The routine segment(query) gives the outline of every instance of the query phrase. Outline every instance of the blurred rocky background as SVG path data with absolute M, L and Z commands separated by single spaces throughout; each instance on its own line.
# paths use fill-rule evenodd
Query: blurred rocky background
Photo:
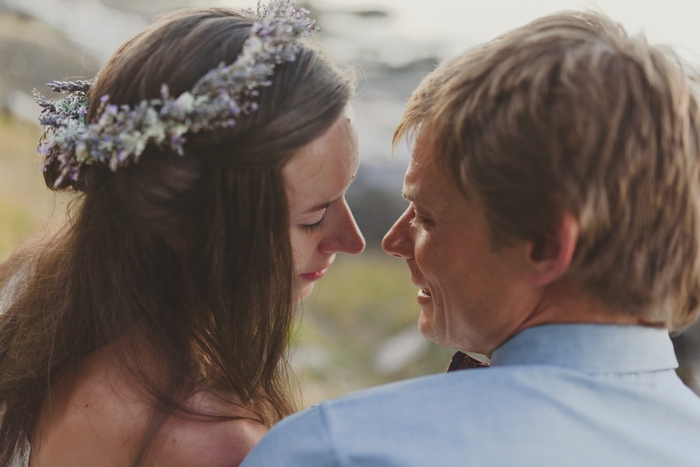
M 415 376 L 444 371 L 452 351 L 428 343 L 415 328 L 419 310 L 415 300 L 416 288 L 411 284 L 405 264 L 380 252 L 381 238 L 407 205 L 400 195 L 402 180 L 409 158 L 408 144 L 401 144 L 392 152 L 391 138 L 410 93 L 439 60 L 543 14 L 563 8 L 585 8 L 591 5 L 573 0 L 551 0 L 478 2 L 470 0 L 439 0 L 427 5 L 417 0 L 297 0 L 309 9 L 322 28 L 320 37 L 328 51 L 357 70 L 358 90 L 353 104 L 359 120 L 362 165 L 347 197 L 368 244 L 367 251 L 356 257 L 340 257 L 299 310 L 300 318 L 293 340 L 292 361 L 301 384 L 305 405 L 361 388 Z M 182 7 L 211 6 L 253 7 L 256 0 L 0 0 L 0 260 L 21 241 L 62 221 L 68 199 L 54 198 L 43 184 L 35 151 L 40 129 L 35 121 L 39 110 L 30 95 L 33 87 L 47 95 L 47 81 L 92 78 L 104 61 L 122 42 L 151 22 L 153 18 Z M 674 340 L 681 363 L 680 375 L 700 393 L 700 328 L 696 326 Z M 620 0 L 601 0 L 615 19 L 628 15 L 628 27 L 635 31 L 646 24 L 640 13 L 649 2 L 637 2 L 631 14 Z M 678 1 L 664 1 L 665 12 Z M 648 13 L 662 23 L 663 18 L 652 11 Z M 684 29 L 675 22 L 673 33 Z M 685 9 L 682 19 L 692 17 Z

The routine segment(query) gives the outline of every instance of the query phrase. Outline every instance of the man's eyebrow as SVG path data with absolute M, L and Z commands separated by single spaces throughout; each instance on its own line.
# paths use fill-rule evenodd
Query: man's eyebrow
M 414 202 L 416 198 L 416 194 L 414 189 L 408 189 L 404 188 L 402 192 L 402 197 L 405 199 L 410 202 Z

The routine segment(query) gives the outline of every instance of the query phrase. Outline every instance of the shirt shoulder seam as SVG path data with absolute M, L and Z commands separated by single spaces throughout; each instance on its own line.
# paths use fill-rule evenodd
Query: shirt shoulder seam
M 321 414 L 323 426 L 328 436 L 331 453 L 334 460 L 334 465 L 337 467 L 343 467 L 343 463 L 340 457 L 338 448 L 335 439 L 329 418 L 328 409 L 327 404 L 321 404 L 319 407 Z

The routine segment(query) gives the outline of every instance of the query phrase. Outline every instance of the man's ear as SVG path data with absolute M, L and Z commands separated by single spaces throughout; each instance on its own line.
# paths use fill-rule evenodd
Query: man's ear
M 529 268 L 529 279 L 531 284 L 536 287 L 543 287 L 561 278 L 567 271 L 571 263 L 579 236 L 579 221 L 568 212 L 564 212 L 559 222 L 552 231 L 535 240 L 528 241 L 526 251 Z

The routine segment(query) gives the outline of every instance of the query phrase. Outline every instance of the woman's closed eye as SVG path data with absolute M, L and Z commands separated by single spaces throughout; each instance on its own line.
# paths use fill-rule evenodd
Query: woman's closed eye
M 302 230 L 304 232 L 308 234 L 316 233 L 322 229 L 325 223 L 325 212 L 320 220 L 314 223 L 310 224 L 300 224 L 299 226 Z
M 316 212 L 321 213 L 321 218 L 317 221 L 312 223 L 306 224 L 299 224 L 298 226 L 304 233 L 311 234 L 315 233 L 321 230 L 324 226 L 326 222 L 326 218 L 328 214 L 329 209 L 332 209 L 336 204 L 338 200 L 342 199 L 342 195 L 341 197 L 336 199 L 321 206 L 319 206 L 310 213 Z

